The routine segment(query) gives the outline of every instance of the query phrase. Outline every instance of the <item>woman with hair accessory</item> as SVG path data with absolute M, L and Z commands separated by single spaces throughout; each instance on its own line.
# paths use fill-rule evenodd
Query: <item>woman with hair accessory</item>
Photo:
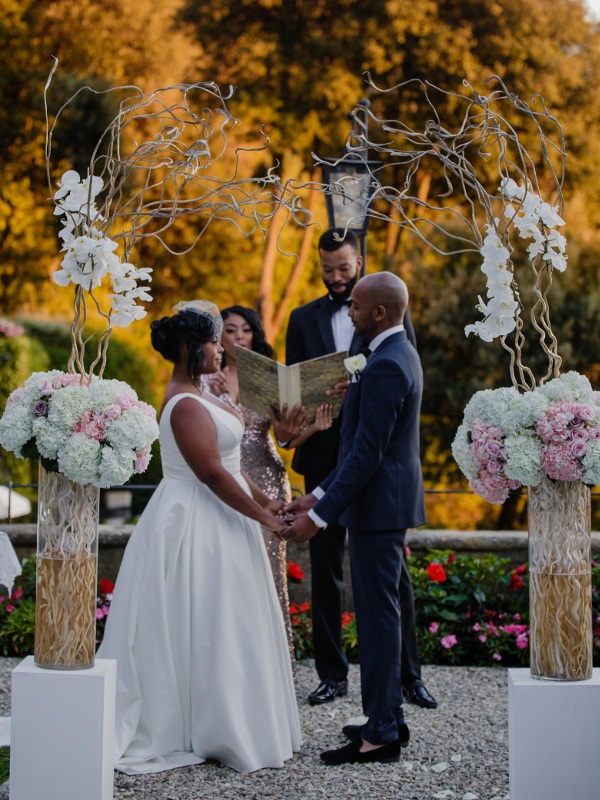
M 202 385 L 208 387 L 212 393 L 238 412 L 246 424 L 241 446 L 243 468 L 255 484 L 273 500 L 281 501 L 285 504 L 291 503 L 291 490 L 287 472 L 270 433 L 270 428 L 273 423 L 276 437 L 281 441 L 292 432 L 294 436 L 289 446 L 296 447 L 308 439 L 315 431 L 328 429 L 332 424 L 332 405 L 325 405 L 318 409 L 314 423 L 309 425 L 301 407 L 294 407 L 288 416 L 285 404 L 279 421 L 271 411 L 271 419 L 244 407 L 240 402 L 235 349 L 235 345 L 245 347 L 270 358 L 274 356 L 273 348 L 267 343 L 259 316 L 254 310 L 238 305 L 222 309 L 223 329 L 221 340 L 224 351 L 220 372 L 202 376 Z M 287 572 L 286 542 L 264 526 L 262 530 L 285 622 L 292 665 L 295 673 L 295 657 L 290 617 Z
M 210 757 L 241 772 L 281 766 L 301 747 L 300 728 L 284 624 L 260 526 L 277 533 L 287 526 L 276 514 L 284 502 L 269 499 L 240 468 L 240 448 L 244 427 L 240 414 L 200 387 L 200 375 L 218 372 L 221 360 L 220 329 L 222 322 L 216 306 L 203 300 L 177 306 L 178 314 L 151 323 L 153 347 L 174 366 L 161 408 L 159 436 L 164 477 L 137 524 L 123 557 L 99 658 L 117 658 L 118 666 L 115 745 L 117 769 L 131 775 L 199 764 Z

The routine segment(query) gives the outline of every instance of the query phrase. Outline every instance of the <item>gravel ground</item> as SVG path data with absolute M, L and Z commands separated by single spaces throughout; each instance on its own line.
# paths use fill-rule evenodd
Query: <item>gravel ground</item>
M 325 767 L 319 759 L 319 752 L 340 746 L 346 742 L 341 733 L 342 726 L 362 713 L 360 701 L 359 668 L 351 665 L 349 696 L 322 707 L 311 708 L 304 698 L 318 683 L 313 666 L 299 666 L 299 705 L 304 738 L 303 749 L 282 769 L 239 774 L 214 762 L 172 771 L 137 777 L 115 773 L 115 798 L 132 798 L 136 800 L 203 800 L 214 797 L 253 800 L 272 798 L 276 800 L 336 800 L 362 798 L 405 800 L 429 800 L 435 798 L 457 798 L 461 800 L 508 800 L 507 680 L 505 671 L 498 669 L 455 667 L 424 667 L 424 681 L 440 704 L 437 710 L 425 710 L 407 704 L 406 717 L 411 733 L 411 743 L 403 752 L 401 761 L 397 764 Z M 0 716 L 10 714 L 10 673 L 21 659 L 0 658 Z M 0 790 L 0 800 L 8 796 L 6 783 Z

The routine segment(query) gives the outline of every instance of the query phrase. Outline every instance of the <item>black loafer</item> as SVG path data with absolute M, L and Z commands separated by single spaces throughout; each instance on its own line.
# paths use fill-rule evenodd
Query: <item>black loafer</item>
M 347 725 L 343 727 L 342 732 L 347 738 L 353 741 L 361 737 L 362 732 L 365 726 L 363 725 Z M 398 740 L 400 748 L 408 746 L 410 739 L 410 731 L 405 723 L 400 723 L 398 727 Z
M 357 763 L 386 763 L 399 761 L 400 753 L 400 746 L 399 739 L 376 749 L 361 753 L 362 739 L 358 738 L 341 748 L 321 753 L 321 758 L 326 764 L 333 765 L 337 765 Z
M 319 686 L 316 691 L 309 695 L 308 701 L 311 706 L 319 705 L 331 702 L 337 697 L 343 697 L 348 695 L 348 681 L 340 681 L 332 683 L 322 682 Z
M 437 708 L 438 703 L 429 693 L 421 681 L 416 681 L 405 687 L 403 687 L 405 695 L 407 701 L 421 707 L 432 709 Z

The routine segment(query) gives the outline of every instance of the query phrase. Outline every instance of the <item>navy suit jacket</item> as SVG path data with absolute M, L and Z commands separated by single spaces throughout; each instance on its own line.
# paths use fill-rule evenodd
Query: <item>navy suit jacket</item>
M 326 492 L 313 509 L 317 515 L 330 525 L 337 520 L 344 527 L 361 530 L 390 530 L 421 526 L 426 523 L 423 486 L 420 458 L 419 423 L 423 381 L 422 368 L 418 354 L 407 338 L 406 330 L 387 337 L 369 358 L 358 382 L 351 383 L 341 408 L 338 427 L 340 439 L 337 466 L 319 486 Z
M 333 330 L 331 320 L 332 314 L 331 305 L 327 295 L 293 310 L 290 317 L 286 337 L 286 364 L 291 365 L 336 352 Z M 316 482 L 323 480 L 336 465 L 338 437 L 335 422 L 332 428 L 314 434 L 302 445 L 295 450 L 292 466 L 295 471 L 310 478 Z M 416 349 L 416 341 L 408 308 L 404 318 L 404 324 L 409 339 Z M 358 353 L 361 338 L 354 334 L 349 350 L 351 356 Z

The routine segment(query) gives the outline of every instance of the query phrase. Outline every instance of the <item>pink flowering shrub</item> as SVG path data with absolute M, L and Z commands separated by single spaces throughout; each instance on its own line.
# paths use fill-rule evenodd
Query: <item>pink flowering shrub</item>
M 423 559 L 409 558 L 409 566 L 414 592 L 420 652 L 423 663 L 436 664 L 489 666 L 527 666 L 529 662 L 528 592 L 526 566 L 518 567 L 519 585 L 513 581 L 517 571 L 511 568 L 511 562 L 491 554 L 480 557 L 455 554 L 450 551 L 432 551 Z M 432 581 L 429 568 L 433 564 L 443 568 L 447 576 L 443 583 Z

